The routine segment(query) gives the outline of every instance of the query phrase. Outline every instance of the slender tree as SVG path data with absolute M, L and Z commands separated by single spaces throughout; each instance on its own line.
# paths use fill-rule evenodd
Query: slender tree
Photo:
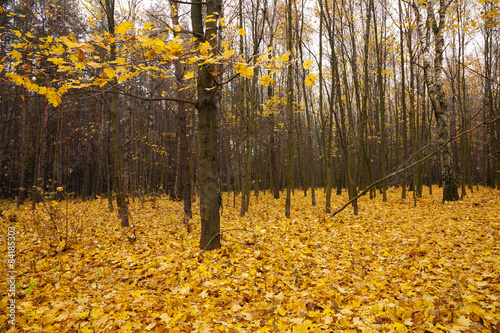
M 413 5 L 417 20 L 417 28 L 422 48 L 424 79 L 428 88 L 429 95 L 434 112 L 438 131 L 438 144 L 442 145 L 447 142 L 450 136 L 449 129 L 449 116 L 447 108 L 447 104 L 443 81 L 443 68 L 444 46 L 445 43 L 444 36 L 446 13 L 448 4 L 445 0 L 439 0 L 439 7 L 436 15 L 432 1 L 426 2 L 427 18 L 431 24 L 428 28 L 431 28 L 434 36 L 434 54 L 431 53 L 431 43 L 426 32 L 422 10 L 422 6 L 414 0 Z M 458 188 L 451 149 L 451 145 L 447 144 L 441 151 L 441 169 L 443 180 L 443 201 L 455 201 L 459 199 Z

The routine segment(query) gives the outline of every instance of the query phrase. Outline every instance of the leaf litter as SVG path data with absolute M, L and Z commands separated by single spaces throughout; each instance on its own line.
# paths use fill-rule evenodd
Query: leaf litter
M 221 220 L 223 245 L 220 250 L 205 252 L 199 249 L 199 228 L 198 201 L 193 206 L 192 232 L 188 234 L 182 222 L 182 202 L 160 198 L 142 203 L 138 200 L 130 204 L 133 232 L 122 230 L 115 213 L 109 213 L 105 200 L 53 202 L 44 210 L 40 205 L 34 213 L 27 204 L 19 210 L 11 203 L 3 202 L 2 232 L 6 235 L 7 226 L 16 226 L 17 330 L 22 331 L 69 332 L 410 332 L 499 332 L 500 326 L 500 191 L 480 188 L 460 201 L 441 203 L 439 188 L 432 195 L 424 194 L 413 207 L 413 198 L 400 199 L 400 190 L 390 189 L 387 202 L 382 202 L 381 195 L 372 200 L 360 198 L 360 214 L 355 217 L 349 209 L 332 218 L 324 213 L 324 194 L 317 190 L 318 205 L 313 207 L 301 191 L 296 190 L 292 203 L 292 219 L 284 217 L 284 198 L 274 200 L 269 193 L 251 197 L 251 210 L 243 217 L 239 217 L 239 199 L 233 206 L 233 195 L 224 195 L 224 208 Z M 7 311 L 6 271 L 2 270 L 1 311 Z M 347 199 L 346 193 L 332 198 L 332 207 L 341 206 Z M 8 324 L 6 315 L 0 319 L 1 331 L 15 332 Z M 2 252 L 7 256 L 6 237 L 2 237 Z

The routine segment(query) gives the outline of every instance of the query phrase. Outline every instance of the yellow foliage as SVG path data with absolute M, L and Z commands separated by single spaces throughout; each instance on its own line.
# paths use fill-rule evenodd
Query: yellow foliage
M 183 48 L 182 43 L 183 45 L 183 43 L 182 39 L 176 37 L 171 40 L 170 40 L 168 45 L 167 48 L 171 54 L 172 53 L 176 57 Z
M 303 67 L 304 69 L 308 69 L 312 68 L 313 62 L 312 60 L 309 60 L 303 63 Z
M 105 68 L 103 71 L 106 75 L 107 77 L 111 79 L 115 77 L 116 75 L 115 71 L 111 68 L 107 67 L 109 68 Z
M 207 57 L 209 56 L 209 53 L 212 48 L 209 42 L 207 40 L 206 42 L 200 43 L 199 46 L 200 53 L 204 56 Z
M 235 51 L 233 50 L 231 50 L 226 47 L 225 48 L 225 49 L 223 53 L 222 52 L 222 57 L 227 60 L 228 59 L 235 54 Z
M 115 33 L 118 34 L 124 34 L 130 30 L 133 26 L 132 22 L 128 21 L 126 21 L 115 27 Z
M 194 72 L 192 71 L 188 71 L 184 76 L 184 80 L 186 80 L 190 79 L 194 77 Z
M 388 190 L 388 200 L 361 198 L 359 217 L 346 210 L 333 219 L 323 213 L 325 198 L 323 191 L 317 191 L 317 206 L 311 206 L 309 197 L 298 194 L 292 198 L 292 220 L 284 217 L 284 199 L 274 199 L 267 193 L 252 198 L 247 216 L 239 217 L 239 208 L 232 205 L 232 195 L 223 194 L 224 213 L 221 218 L 224 237 L 223 246 L 220 250 L 202 254 L 198 247 L 200 228 L 199 201 L 193 203 L 192 233 L 187 233 L 182 226 L 182 202 L 157 199 L 155 207 L 130 202 L 130 213 L 136 222 L 137 242 L 131 243 L 124 237 L 116 215 L 108 212 L 105 201 L 68 202 L 70 228 L 77 226 L 86 237 L 54 242 L 51 247 L 43 245 L 48 240 L 35 232 L 18 234 L 16 241 L 22 247 L 23 255 L 36 261 L 36 271 L 29 264 L 17 267 L 20 287 L 33 280 L 42 281 L 28 294 L 23 286 L 19 289 L 22 296 L 15 309 L 30 321 L 20 321 L 18 329 L 25 330 L 43 326 L 43 332 L 82 331 L 91 321 L 93 331 L 105 331 L 107 327 L 135 332 L 145 331 L 318 332 L 444 332 L 490 331 L 500 320 L 498 287 L 500 283 L 498 268 L 500 254 L 497 243 L 500 217 L 500 191 L 480 188 L 462 201 L 440 204 L 441 190 L 434 189 L 434 196 L 424 194 L 414 208 L 412 198 L 401 200 L 399 190 Z M 38 230 L 34 216 L 49 222 L 50 216 L 43 210 L 32 211 L 27 204 L 19 209 L 13 203 L 4 205 L 4 214 L 19 214 L 19 229 Z M 348 200 L 347 192 L 331 199 L 334 209 Z M 67 205 L 54 203 L 51 209 L 58 210 Z M 6 230 L 8 221 L 0 218 L 0 226 Z
M 250 77 L 254 75 L 253 68 L 248 66 L 248 64 L 240 62 L 239 62 L 235 64 L 234 67 L 235 72 L 243 76 L 244 77 Z
M 260 84 L 262 85 L 269 86 L 269 84 L 275 84 L 276 81 L 272 78 L 271 79 L 270 75 L 267 75 L 263 77 L 260 80 Z
M 316 80 L 317 80 L 316 76 L 315 75 L 311 73 L 312 74 L 309 74 L 305 80 L 305 82 L 308 87 L 314 85 Z
M 22 56 L 21 53 L 16 50 L 13 50 L 9 52 L 12 57 L 16 60 L 20 60 Z

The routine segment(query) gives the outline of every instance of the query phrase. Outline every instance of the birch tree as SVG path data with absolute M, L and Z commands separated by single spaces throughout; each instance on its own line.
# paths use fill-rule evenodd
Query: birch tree
M 436 120 L 438 132 L 438 142 L 439 146 L 443 145 L 450 139 L 449 124 L 449 118 L 445 92 L 443 86 L 443 61 L 445 41 L 444 34 L 446 15 L 448 4 L 445 0 L 439 0 L 437 12 L 435 11 L 433 0 L 418 3 L 416 0 L 413 0 L 413 8 L 416 14 L 418 35 L 421 43 L 423 60 L 424 80 L 427 86 L 430 99 Z M 440 156 L 443 181 L 443 201 L 455 201 L 459 199 L 458 187 L 456 177 L 453 161 L 453 157 L 450 144 L 448 142 L 442 150 Z M 432 42 L 434 47 L 434 52 L 430 51 Z M 428 24 L 424 23 L 425 18 Z

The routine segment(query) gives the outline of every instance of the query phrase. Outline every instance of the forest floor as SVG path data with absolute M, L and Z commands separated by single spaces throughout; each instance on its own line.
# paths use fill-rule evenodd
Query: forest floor
M 301 191 L 296 190 L 292 203 L 292 219 L 284 218 L 284 195 L 277 201 L 268 194 L 252 197 L 249 214 L 239 218 L 239 200 L 233 208 L 233 195 L 225 195 L 221 224 L 224 232 L 221 250 L 204 252 L 199 249 L 199 227 L 198 202 L 194 203 L 193 231 L 188 233 L 182 222 L 182 202 L 161 198 L 141 204 L 139 199 L 130 205 L 136 241 L 120 227 L 116 213 L 109 213 L 106 200 L 49 202 L 33 211 L 29 202 L 18 210 L 12 202 L 0 202 L 4 216 L 0 217 L 2 260 L 6 264 L 8 227 L 15 227 L 15 273 L 4 264 L 1 272 L 0 331 L 63 332 L 408 332 L 500 332 L 500 191 L 483 188 L 475 189 L 461 201 L 442 204 L 440 190 L 435 187 L 433 196 L 428 195 L 427 187 L 415 208 L 411 191 L 407 200 L 400 199 L 400 189 L 389 189 L 387 202 L 382 202 L 381 195 L 372 200 L 366 197 L 360 199 L 360 214 L 354 217 L 350 207 L 332 219 L 324 213 L 324 193 L 318 189 L 318 205 L 313 207 Z M 8 274 L 15 274 L 17 298 L 15 304 L 16 328 L 7 323 L 8 290 Z M 332 210 L 340 207 L 348 198 L 344 195 L 332 197 Z

